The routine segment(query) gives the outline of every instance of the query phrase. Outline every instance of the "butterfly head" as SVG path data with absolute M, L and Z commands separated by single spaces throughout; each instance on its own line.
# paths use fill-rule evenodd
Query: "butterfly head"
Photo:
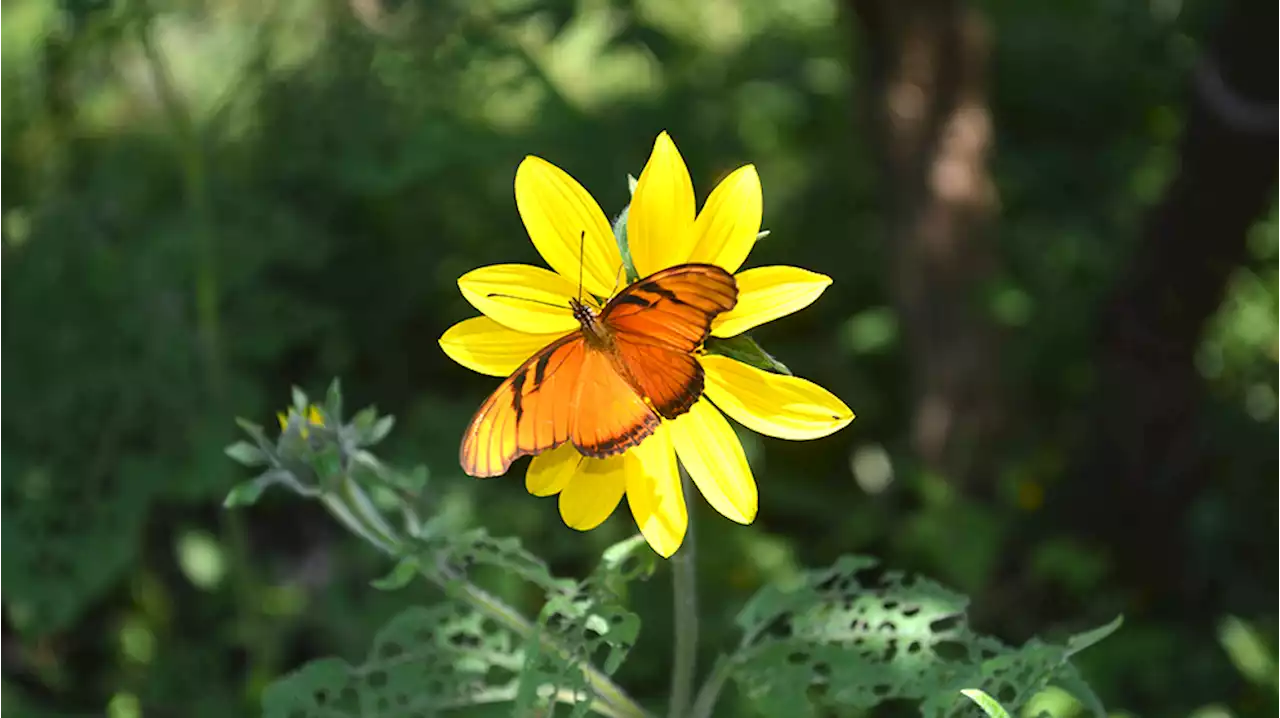
M 582 331 L 588 342 L 597 347 L 602 347 L 609 344 L 609 335 L 607 330 L 599 320 L 599 316 L 593 307 L 575 298 L 570 298 L 570 305 L 574 318 L 579 322 Z

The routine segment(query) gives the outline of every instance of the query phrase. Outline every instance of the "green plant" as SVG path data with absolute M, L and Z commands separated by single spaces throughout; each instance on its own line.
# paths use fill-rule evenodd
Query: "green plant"
M 454 532 L 423 511 L 421 498 L 430 494 L 422 472 L 403 473 L 379 460 L 370 450 L 390 432 L 394 420 L 369 408 L 344 421 L 339 383 L 334 381 L 322 406 L 315 406 L 297 389 L 278 438 L 270 439 L 261 427 L 240 421 L 251 439 L 227 447 L 228 456 L 263 473 L 230 492 L 228 507 L 252 503 L 271 485 L 322 503 L 339 522 L 395 563 L 374 588 L 395 591 L 420 578 L 438 587 L 444 596 L 436 605 L 408 607 L 377 633 L 365 661 L 356 665 L 333 658 L 311 662 L 268 687 L 262 699 L 267 718 L 317 718 L 335 716 L 422 716 L 464 706 L 512 702 L 517 715 L 544 715 L 562 706 L 575 716 L 591 713 L 627 718 L 651 715 L 612 680 L 641 631 L 641 617 L 626 604 L 626 586 L 651 575 L 658 563 L 639 535 L 606 549 L 596 571 L 581 581 L 554 576 L 543 561 L 524 550 L 517 539 L 491 537 L 482 530 Z M 959 690 L 980 688 L 1014 710 L 1051 683 L 1070 691 L 1098 716 L 1106 714 L 1070 662 L 1071 656 L 1119 628 L 1120 619 L 1057 646 L 1034 639 L 1016 648 L 970 630 L 965 615 L 967 599 L 931 581 L 877 568 L 875 559 L 847 555 L 827 569 L 808 571 L 798 585 L 767 585 L 742 608 L 736 621 L 743 634 L 737 647 L 722 654 L 685 715 L 710 717 L 731 680 L 748 703 L 766 715 L 814 715 L 821 706 L 868 708 L 891 699 L 910 699 L 928 716 L 971 714 L 977 708 L 959 699 Z M 485 568 L 495 568 L 536 588 L 546 597 L 536 618 L 529 618 L 480 584 Z

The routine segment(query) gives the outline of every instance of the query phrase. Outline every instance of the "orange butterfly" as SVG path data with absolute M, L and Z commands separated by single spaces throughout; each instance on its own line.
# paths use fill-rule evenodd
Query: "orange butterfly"
M 460 452 L 461 467 L 475 478 L 503 475 L 516 458 L 545 451 L 569 441 L 586 457 L 604 457 L 624 452 L 654 432 L 663 418 L 672 419 L 688 411 L 704 390 L 704 371 L 692 354 L 707 339 L 714 317 L 736 306 L 738 290 L 733 276 L 716 265 L 690 263 L 657 272 L 626 287 L 598 313 L 577 298 L 568 301 L 581 330 L 552 342 L 516 369 L 479 408 L 464 435 Z

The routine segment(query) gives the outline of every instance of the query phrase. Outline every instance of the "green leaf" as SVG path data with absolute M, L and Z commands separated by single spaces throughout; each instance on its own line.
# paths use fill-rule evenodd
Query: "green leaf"
M 395 422 L 395 417 L 390 415 L 379 418 L 369 431 L 363 438 L 363 445 L 373 445 L 379 443 L 390 433 L 394 426 Z
M 547 695 L 583 695 L 590 699 L 595 697 L 582 666 L 595 662 L 603 673 L 610 676 L 618 669 L 634 645 L 640 629 L 640 618 L 624 607 L 614 589 L 627 578 L 629 565 L 625 557 L 636 547 L 632 538 L 612 546 L 606 553 L 610 555 L 585 582 L 551 593 L 539 617 L 536 632 L 525 645 L 526 660 L 516 699 L 516 714 L 523 714 L 535 706 L 545 704 Z M 590 700 L 572 703 L 570 716 L 585 716 L 590 709 Z M 544 637 L 550 637 L 567 652 L 552 652 L 544 643 Z
M 466 606 L 447 604 L 428 608 L 413 607 L 398 615 L 377 634 L 365 661 L 355 666 L 334 657 L 315 661 L 267 686 L 262 702 L 264 718 L 416 718 L 436 715 L 463 706 L 510 700 L 515 696 L 517 675 L 524 660 L 511 635 Z
M 479 565 L 492 566 L 519 577 L 549 592 L 560 592 L 569 590 L 576 584 L 572 581 L 554 578 L 544 561 L 523 549 L 518 538 L 511 537 L 499 538 L 491 536 L 483 529 L 477 529 L 458 534 L 433 530 L 434 526 L 428 526 L 423 537 L 413 551 L 421 559 L 420 565 L 431 571 L 443 570 L 449 573 L 436 575 L 445 584 L 464 576 L 470 568 Z
M 787 590 L 776 586 L 765 586 L 744 608 L 737 621 L 746 633 L 733 675 L 741 690 L 764 714 L 814 715 L 818 709 L 840 707 L 866 709 L 888 700 L 904 699 L 918 702 L 921 714 L 930 717 L 957 715 L 956 693 L 964 689 L 978 689 L 1000 697 L 1011 713 L 1021 709 L 1032 696 L 1070 671 L 1068 648 L 1033 639 L 1016 648 L 970 631 L 966 617 L 967 599 L 931 581 L 891 571 L 876 575 L 874 559 L 845 556 L 829 569 L 807 573 L 803 585 Z
M 636 187 L 638 183 L 638 179 L 630 174 L 628 174 L 627 177 L 629 194 L 633 195 Z
M 639 548 L 648 545 L 642 534 L 637 534 L 618 542 L 606 548 L 602 555 L 601 562 L 603 566 L 612 571 L 620 570 L 625 561 Z
M 1115 619 L 1104 625 L 1070 637 L 1067 643 L 1067 655 L 1071 656 L 1092 646 L 1108 637 L 1123 625 L 1123 615 L 1118 615 Z
M 232 488 L 223 501 L 224 508 L 231 508 L 255 504 L 267 485 L 257 480 L 243 482 Z
M 963 689 L 960 692 L 978 705 L 989 718 L 1010 718 L 1008 712 L 998 702 L 983 691 L 979 689 Z
M 790 369 L 767 352 L 753 339 L 744 333 L 730 338 L 722 338 L 712 337 L 708 338 L 705 344 L 706 352 L 726 356 L 763 370 L 791 376 Z
M 276 469 L 262 474 L 254 479 L 249 481 L 243 482 L 232 489 L 223 501 L 224 508 L 251 505 L 255 503 L 267 487 L 276 484 L 283 484 L 302 495 L 311 495 L 312 492 L 303 487 L 289 471 L 282 469 Z
M 1108 714 L 1101 700 L 1073 666 L 1067 665 L 1057 671 L 1052 683 L 1068 693 L 1088 709 L 1095 718 L 1107 718 Z
M 379 590 L 388 591 L 398 590 L 406 586 L 419 574 L 420 564 L 416 557 L 408 557 L 400 560 L 388 574 L 371 582 L 371 586 Z
M 224 449 L 224 453 L 233 460 L 247 467 L 259 466 L 268 463 L 268 456 L 261 448 L 244 441 L 238 441 Z

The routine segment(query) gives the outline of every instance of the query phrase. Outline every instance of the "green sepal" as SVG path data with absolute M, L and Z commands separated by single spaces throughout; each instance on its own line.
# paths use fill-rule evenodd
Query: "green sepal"
M 792 376 L 793 374 L 789 368 L 766 351 L 753 339 L 745 334 L 741 334 L 730 338 L 709 337 L 704 344 L 707 353 L 725 356 L 766 371 Z

